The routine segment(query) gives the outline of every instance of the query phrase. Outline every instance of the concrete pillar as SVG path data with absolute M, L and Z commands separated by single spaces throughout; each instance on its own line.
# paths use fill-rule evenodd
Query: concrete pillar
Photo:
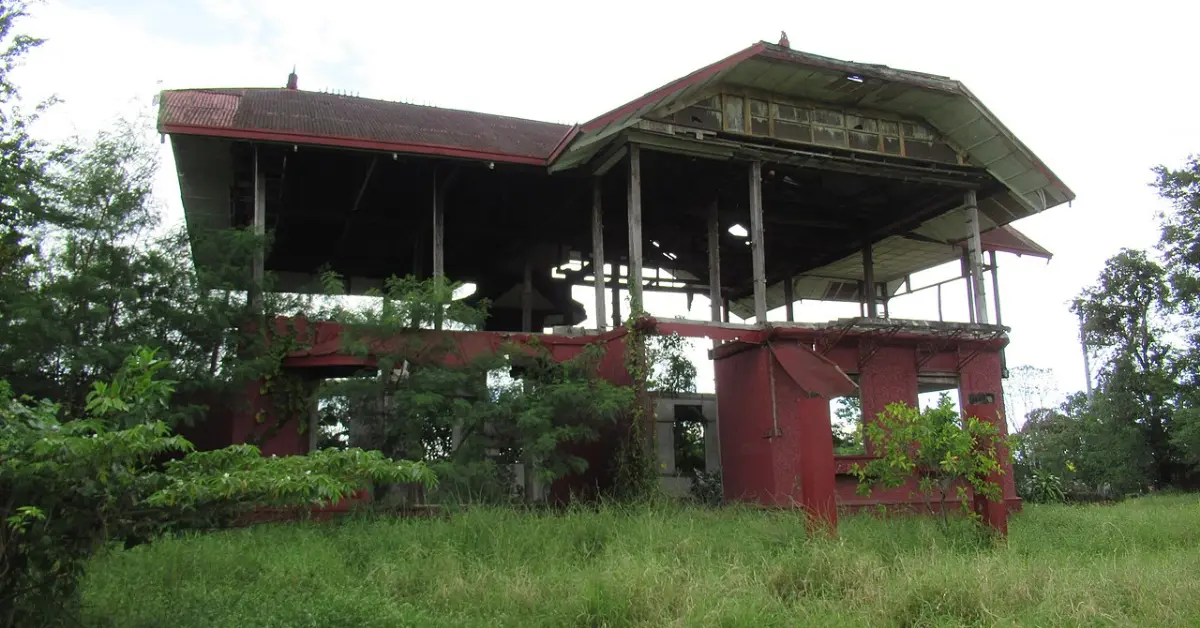
M 999 351 L 982 350 L 970 361 L 960 368 L 960 404 L 964 417 L 974 417 L 991 423 L 996 426 L 999 436 L 998 455 L 1001 461 L 1007 460 L 1008 454 L 1002 442 L 1008 433 L 1004 414 L 1001 355 Z M 1001 485 L 1003 500 L 996 502 L 977 496 L 975 502 L 976 510 L 992 528 L 1002 534 L 1007 534 L 1007 504 L 1015 506 L 1019 503 L 1016 493 L 1011 464 L 1007 462 L 1001 462 L 1002 472 L 993 475 L 988 478 Z

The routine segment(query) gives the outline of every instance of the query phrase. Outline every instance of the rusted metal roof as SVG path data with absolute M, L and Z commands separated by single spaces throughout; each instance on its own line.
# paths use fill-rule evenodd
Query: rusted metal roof
M 167 91 L 162 94 L 158 128 L 162 133 L 218 136 L 242 139 L 303 143 L 544 165 L 573 132 L 573 126 L 488 114 L 300 90 L 265 88 L 257 89 L 196 89 Z
M 979 201 L 985 228 L 992 228 L 1073 200 L 1075 195 L 1030 149 L 1006 128 L 986 106 L 959 81 L 926 73 L 894 69 L 883 65 L 844 61 L 798 51 L 761 41 L 737 53 L 694 72 L 581 125 L 580 132 L 550 168 L 563 169 L 582 164 L 624 130 L 634 127 L 644 116 L 691 101 L 719 85 L 727 84 L 816 101 L 920 117 L 965 155 L 969 165 L 982 167 L 1008 191 Z

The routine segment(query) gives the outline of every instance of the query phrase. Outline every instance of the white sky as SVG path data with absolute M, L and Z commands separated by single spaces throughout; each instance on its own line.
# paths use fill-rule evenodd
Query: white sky
M 43 122 L 43 134 L 92 133 L 114 118 L 148 109 L 153 95 L 162 88 L 282 85 L 294 63 L 302 89 L 344 89 L 361 95 L 569 123 L 586 120 L 761 39 L 775 42 L 785 29 L 794 48 L 823 55 L 945 75 L 961 80 L 1075 192 L 1079 200 L 1015 224 L 1056 254 L 1050 263 L 1001 255 L 1003 321 L 1013 329 L 1008 362 L 1053 368 L 1062 392 L 1083 388 L 1082 364 L 1075 323 L 1066 303 L 1096 276 L 1105 259 L 1123 247 L 1148 247 L 1157 240 L 1154 213 L 1165 206 L 1148 186 L 1153 164 L 1178 164 L 1200 145 L 1200 117 L 1194 114 L 1200 88 L 1189 76 L 1200 4 L 1187 2 L 1078 3 L 1049 0 L 988 3 L 922 1 L 829 3 L 759 1 L 751 4 L 615 2 L 435 2 L 272 0 L 48 0 L 20 28 L 50 41 L 32 55 L 18 79 L 30 99 L 56 94 L 64 100 Z M 934 293 L 893 301 L 893 316 L 936 319 Z M 166 147 L 158 194 L 175 218 L 181 217 L 178 188 Z M 797 316 L 810 321 L 857 313 L 857 306 L 839 309 L 804 303 Z M 948 319 L 965 320 L 967 310 L 962 287 L 945 292 Z M 683 314 L 682 295 L 647 301 L 654 313 Z M 709 304 L 698 296 L 691 317 L 703 317 Z M 591 308 L 589 289 L 576 296 Z

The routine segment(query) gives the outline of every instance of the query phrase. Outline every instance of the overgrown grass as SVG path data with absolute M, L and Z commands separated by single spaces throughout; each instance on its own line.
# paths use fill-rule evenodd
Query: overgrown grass
M 1009 541 L 993 545 L 962 522 L 944 531 L 930 518 L 843 517 L 838 540 L 808 540 L 796 514 L 733 508 L 711 510 L 666 506 L 625 509 L 615 507 L 537 515 L 497 509 L 474 510 L 439 520 L 357 520 L 336 524 L 277 525 L 168 540 L 99 557 L 91 567 L 84 593 L 85 625 L 122 627 L 261 626 L 782 626 L 1087 625 L 1200 626 L 1200 496 L 1179 495 L 1135 500 L 1112 506 L 1030 506 L 1012 521 Z

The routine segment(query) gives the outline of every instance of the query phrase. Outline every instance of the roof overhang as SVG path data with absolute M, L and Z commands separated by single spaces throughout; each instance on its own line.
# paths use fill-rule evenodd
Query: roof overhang
M 685 106 L 711 93 L 717 86 L 726 84 L 757 89 L 781 95 L 885 112 L 922 119 L 964 155 L 970 165 L 984 169 L 1005 191 L 980 200 L 979 207 L 989 229 L 1073 200 L 1075 195 L 1033 152 L 1004 126 L 989 109 L 960 82 L 941 76 L 893 69 L 882 65 L 848 62 L 796 51 L 761 41 L 737 53 L 676 80 L 580 126 L 570 145 L 549 163 L 552 171 L 583 166 L 645 117 L 655 112 Z M 859 79 L 853 89 L 844 89 L 848 77 Z

